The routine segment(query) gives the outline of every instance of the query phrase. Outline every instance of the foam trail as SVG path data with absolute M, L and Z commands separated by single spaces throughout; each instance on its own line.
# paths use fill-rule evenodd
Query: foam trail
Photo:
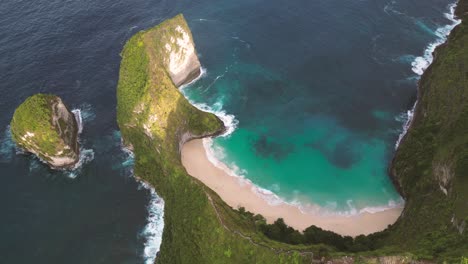
M 160 249 L 160 246 L 162 242 L 162 236 L 164 228 L 164 200 L 158 196 L 154 188 L 149 184 L 135 177 L 135 178 L 139 183 L 139 188 L 147 189 L 150 193 L 150 200 L 147 207 L 148 213 L 147 223 L 141 232 L 140 235 L 145 238 L 143 256 L 146 264 L 153 264 Z M 134 164 L 134 153 L 129 149 L 124 146 L 120 133 L 115 135 L 120 137 L 120 143 L 121 149 L 127 156 L 122 163 L 123 168 Z
M 382 206 L 371 206 L 358 209 L 352 204 L 352 200 L 347 200 L 348 209 L 346 210 L 337 211 L 337 202 L 329 202 L 327 206 L 321 206 L 298 199 L 294 199 L 291 201 L 287 201 L 276 194 L 272 191 L 258 186 L 244 176 L 248 174 L 248 172 L 240 168 L 233 163 L 227 164 L 221 161 L 225 156 L 224 150 L 220 147 L 214 145 L 212 138 L 203 138 L 203 145 L 208 159 L 213 165 L 227 173 L 229 176 L 236 177 L 238 180 L 240 185 L 247 185 L 251 186 L 251 191 L 261 198 L 265 200 L 269 205 L 274 206 L 285 204 L 297 207 L 302 213 L 326 216 L 345 216 L 349 217 L 365 213 L 376 213 L 395 208 L 401 208 L 404 204 L 403 198 L 398 201 L 389 200 L 387 204 Z M 279 189 L 279 185 L 273 188 Z
M 407 112 L 407 113 L 401 115 L 397 120 L 404 120 L 403 129 L 403 131 L 401 132 L 395 145 L 395 149 L 397 149 L 407 132 L 411 125 L 412 119 L 413 121 L 414 111 L 417 104 L 417 100 L 410 111 L 409 109 Z
M 79 109 L 74 109 L 71 111 L 74 115 L 75 119 L 77 123 L 78 129 L 78 134 L 81 134 L 83 130 L 83 125 L 82 121 L 81 110 Z
M 93 149 L 89 149 L 81 148 L 80 151 L 80 155 L 79 160 L 71 170 L 67 171 L 67 176 L 72 179 L 75 179 L 80 173 L 83 165 L 86 164 L 87 164 L 93 160 L 94 160 L 94 153 Z
M 4 162 L 10 161 L 13 156 L 15 152 L 16 146 L 12 138 L 11 130 L 9 124 L 5 130 L 4 135 L 0 140 L 0 161 L 6 161 Z
M 150 191 L 151 196 L 149 204 L 147 207 L 149 215 L 147 221 L 147 223 L 141 234 L 146 237 L 146 241 L 144 244 L 144 250 L 143 255 L 146 264 L 153 264 L 160 249 L 160 246 L 162 242 L 162 236 L 164 228 L 164 201 L 159 197 L 154 189 L 148 184 L 144 182 L 140 181 L 141 186 L 146 189 Z
M 87 149 L 81 146 L 80 150 L 79 161 L 75 164 L 73 168 L 65 170 L 67 177 L 71 179 L 75 179 L 79 175 L 84 164 L 87 164 L 93 160 L 94 160 L 94 149 Z M 85 117 L 89 120 L 84 119 L 86 121 L 94 119 L 94 114 L 91 110 L 91 106 L 85 103 L 83 109 L 78 108 L 71 111 L 74 115 L 78 126 L 78 135 L 80 135 L 83 131 L 84 126 L 83 117 Z M 78 141 L 81 141 L 78 136 Z
M 187 87 L 198 81 L 200 79 L 205 76 L 207 71 L 206 70 L 205 68 L 201 67 L 200 70 L 200 72 L 199 76 L 194 79 L 188 83 L 180 86 L 179 89 L 182 90 Z
M 438 46 L 446 42 L 447 38 L 452 30 L 461 23 L 461 19 L 456 19 L 455 15 L 455 11 L 457 4 L 453 3 L 448 6 L 450 11 L 449 13 L 445 13 L 444 15 L 447 19 L 451 21 L 452 23 L 442 27 L 440 27 L 436 30 L 435 34 L 438 38 L 434 42 L 429 44 L 426 48 L 423 56 L 416 57 L 412 64 L 412 71 L 421 76 L 433 61 L 433 53 Z M 408 110 L 404 119 L 403 130 L 398 139 L 395 145 L 396 150 L 406 134 L 410 126 L 413 119 L 414 113 L 417 104 L 417 100 L 411 110 Z
M 179 88 L 180 91 L 191 104 L 200 110 L 207 112 L 212 113 L 219 117 L 223 122 L 226 129 L 225 133 L 220 136 L 226 137 L 233 133 L 236 128 L 238 124 L 238 120 L 236 120 L 234 115 L 227 114 L 222 108 L 223 106 L 222 102 L 217 102 L 211 107 L 203 103 L 198 103 L 191 100 L 189 96 L 184 92 L 186 87 L 191 85 L 206 75 L 206 69 L 202 67 L 201 70 L 200 75 L 189 83 L 181 86 Z M 224 74 L 221 76 L 217 76 L 215 81 L 224 76 Z M 227 68 L 226 71 L 227 73 Z
M 455 13 L 456 3 L 449 5 L 450 13 L 445 13 L 444 16 L 453 23 L 438 28 L 435 32 L 435 34 L 438 38 L 433 42 L 428 45 L 425 50 L 423 56 L 416 57 L 416 59 L 412 63 L 412 71 L 421 76 L 433 61 L 433 53 L 437 47 L 445 42 L 450 33 L 457 25 L 461 23 L 461 20 L 455 18 Z

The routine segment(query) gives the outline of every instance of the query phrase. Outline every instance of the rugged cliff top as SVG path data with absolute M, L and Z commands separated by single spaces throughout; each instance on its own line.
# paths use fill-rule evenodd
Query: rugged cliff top
M 26 99 L 15 111 L 11 124 L 11 130 L 13 138 L 17 145 L 29 152 L 34 154 L 54 168 L 63 168 L 73 166 L 78 160 L 78 149 L 77 136 L 78 130 L 76 121 L 74 116 L 57 96 L 48 94 L 36 94 Z

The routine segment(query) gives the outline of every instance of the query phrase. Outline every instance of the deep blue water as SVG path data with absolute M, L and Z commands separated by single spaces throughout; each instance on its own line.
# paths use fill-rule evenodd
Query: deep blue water
M 207 69 L 207 75 L 187 90 L 188 95 L 193 101 L 222 109 L 240 122 L 230 139 L 221 139 L 214 143 L 224 148 L 226 162 L 233 162 L 249 172 L 246 176 L 262 187 L 271 189 L 287 199 L 293 200 L 298 193 L 322 204 L 335 200 L 339 205 L 348 198 L 361 202 L 359 206 L 380 205 L 397 196 L 386 178 L 385 170 L 402 126 L 399 116 L 412 106 L 415 98 L 417 75 L 410 69 L 415 57 L 422 55 L 427 44 L 437 39 L 436 29 L 450 22 L 443 16 L 450 0 L 404 1 L 377 0 L 277 1 L 241 0 L 237 1 L 67 0 L 28 1 L 24 0 L 2 0 L 0 4 L 0 228 L 0 263 L 143 263 L 147 258 L 143 255 L 148 237 L 144 232 L 149 216 L 148 207 L 155 197 L 132 178 L 131 159 L 120 147 L 120 137 L 115 119 L 115 95 L 120 59 L 119 54 L 126 40 L 133 34 L 183 11 L 192 30 L 203 67 Z M 87 161 L 72 175 L 68 172 L 53 172 L 32 157 L 15 153 L 6 131 L 15 108 L 27 97 L 37 92 L 56 93 L 72 108 L 80 108 L 86 114 L 82 145 L 94 158 Z M 309 149 L 320 154 L 321 160 L 308 161 L 311 166 L 328 166 L 331 172 L 341 171 L 340 175 L 323 174 L 319 177 L 334 177 L 334 184 L 355 182 L 355 174 L 362 183 L 373 182 L 384 188 L 368 195 L 350 185 L 334 186 L 346 191 L 338 200 L 330 185 L 317 189 L 313 188 L 317 175 L 301 175 L 303 163 L 297 164 L 297 174 L 253 173 L 262 172 L 291 171 L 280 166 L 284 161 Z M 345 171 L 366 158 L 368 148 L 375 151 L 371 167 L 351 175 Z M 386 192 L 381 201 L 372 205 L 367 199 Z M 244 158 L 237 146 L 251 152 L 250 160 Z M 251 163 L 257 157 L 260 161 L 255 168 Z M 361 173 L 374 170 L 372 174 Z

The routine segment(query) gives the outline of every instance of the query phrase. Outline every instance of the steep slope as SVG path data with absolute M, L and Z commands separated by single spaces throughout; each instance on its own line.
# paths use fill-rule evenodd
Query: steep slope
M 434 61 L 421 78 L 418 91 L 418 102 L 410 128 L 394 157 L 391 172 L 406 201 L 406 207 L 400 219 L 392 230 L 390 241 L 423 255 L 440 257 L 462 255 L 468 256 L 468 233 L 465 227 L 468 221 L 468 12 L 468 1 L 460 0 L 456 12 L 463 22 L 453 30 L 447 42 L 436 49 Z

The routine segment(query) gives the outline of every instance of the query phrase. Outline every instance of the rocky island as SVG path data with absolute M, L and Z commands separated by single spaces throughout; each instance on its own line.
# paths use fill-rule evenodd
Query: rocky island
M 74 115 L 67 107 L 60 98 L 54 95 L 44 94 L 36 94 L 26 99 L 16 110 L 10 125 L 13 139 L 19 147 L 30 153 L 34 154 L 52 168 L 56 169 L 71 168 L 79 161 L 78 130 L 78 125 Z
M 468 90 L 466 63 L 468 59 L 467 0 L 461 0 L 456 13 L 463 21 L 454 31 L 445 45 L 437 48 L 434 63 L 425 73 L 420 82 L 418 101 L 412 126 L 400 146 L 391 167 L 394 183 L 406 200 L 406 206 L 402 215 L 397 222 L 383 231 L 365 236 L 342 236 L 314 226 L 299 231 L 287 226 L 281 218 L 269 225 L 263 216 L 247 212 L 242 208 L 235 210 L 228 205 L 213 191 L 196 178 L 191 177 L 181 163 L 181 146 L 190 139 L 218 135 L 224 131 L 223 123 L 213 114 L 204 112 L 192 106 L 177 88 L 195 78 L 199 72 L 199 65 L 191 33 L 183 16 L 179 15 L 153 28 L 137 33 L 128 41 L 123 50 L 117 94 L 117 119 L 125 144 L 135 151 L 135 175 L 153 186 L 165 201 L 164 231 L 157 263 L 428 263 L 437 262 L 458 263 L 468 257 L 468 236 L 465 227 L 468 215 L 466 199 L 467 138 L 466 115 L 468 107 L 464 99 Z

